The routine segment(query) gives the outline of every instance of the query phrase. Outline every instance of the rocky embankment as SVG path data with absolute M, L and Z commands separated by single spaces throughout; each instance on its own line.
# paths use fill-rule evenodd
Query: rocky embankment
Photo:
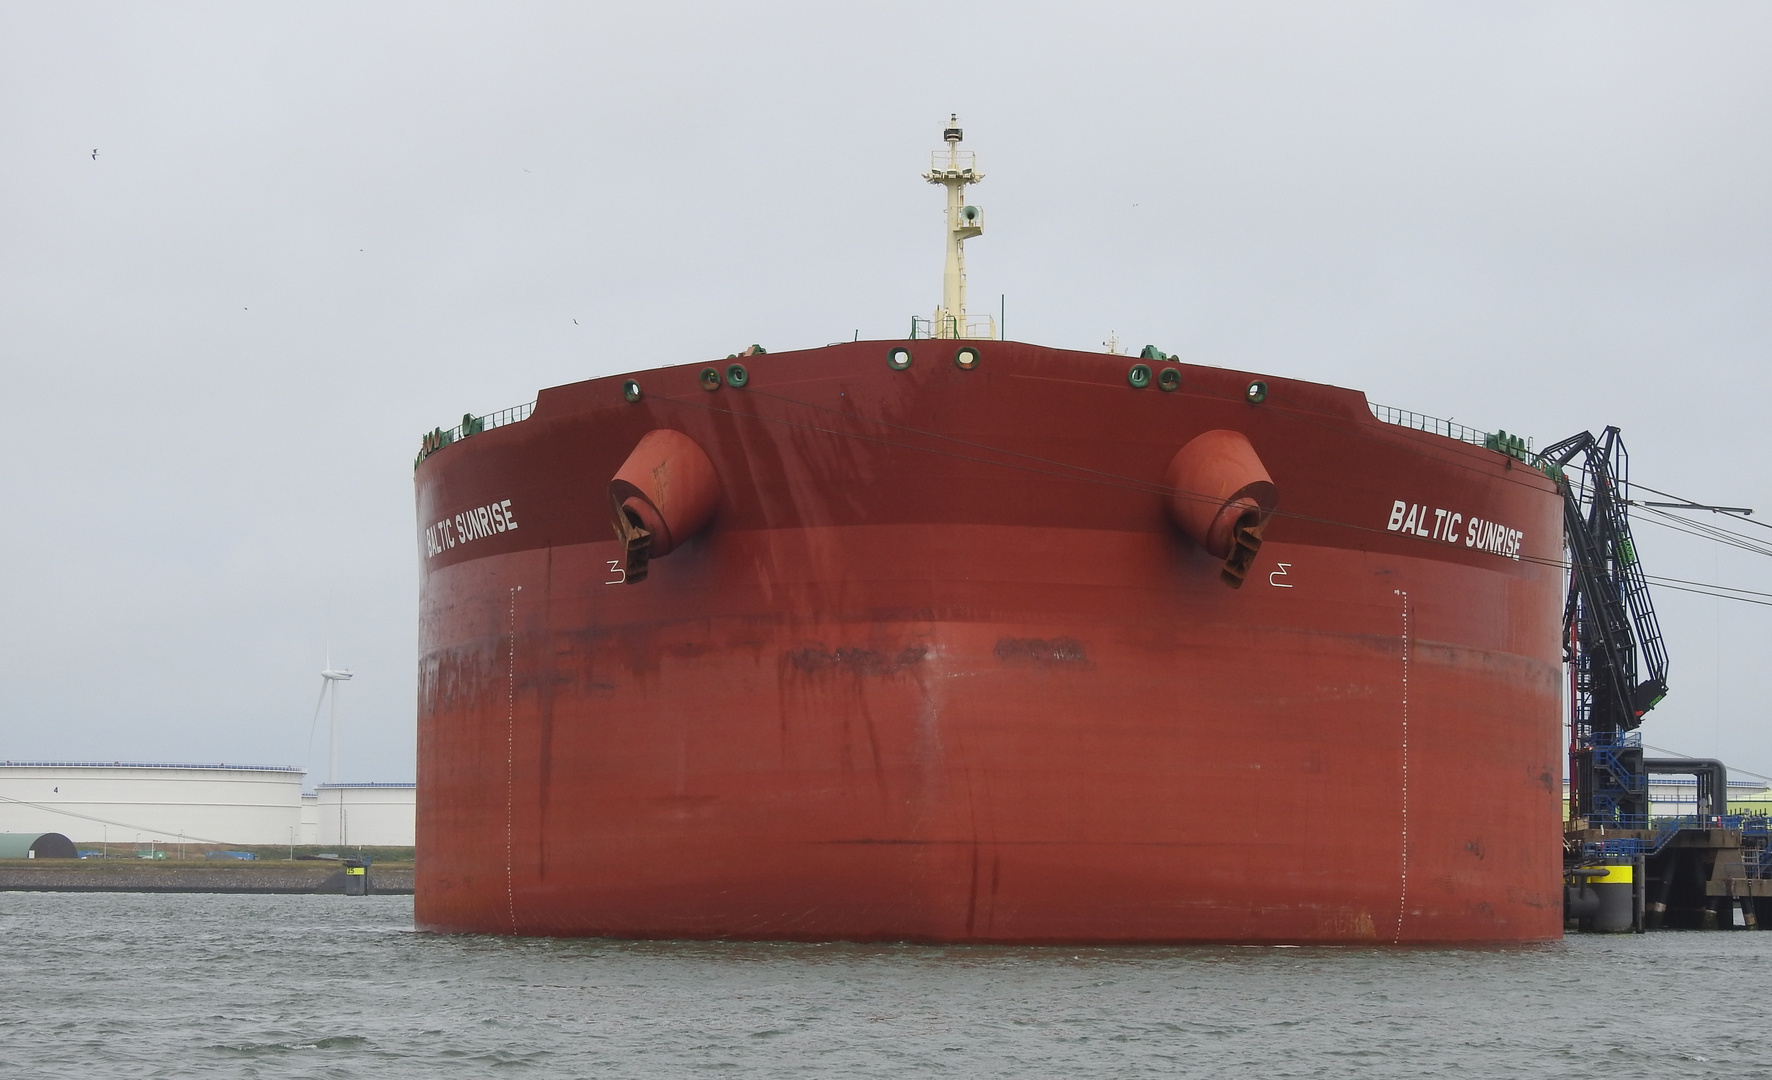
M 105 860 L 0 860 L 0 891 L 240 893 L 251 894 L 344 894 L 345 886 L 344 868 L 335 861 L 257 862 L 201 862 Z M 410 894 L 413 890 L 413 866 L 409 864 L 374 865 L 367 871 L 372 894 Z

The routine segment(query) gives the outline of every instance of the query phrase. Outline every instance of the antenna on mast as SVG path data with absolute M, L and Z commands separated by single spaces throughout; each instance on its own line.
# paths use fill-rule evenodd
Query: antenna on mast
M 983 181 L 985 175 L 977 169 L 975 153 L 958 149 L 964 136 L 956 114 L 952 114 L 942 134 L 948 148 L 933 152 L 930 170 L 923 175 L 929 183 L 945 186 L 947 194 L 947 237 L 942 299 L 934 314 L 929 336 L 937 338 L 996 338 L 996 320 L 989 315 L 969 321 L 966 310 L 966 278 L 963 241 L 983 234 L 982 212 L 977 206 L 965 204 L 964 187 Z

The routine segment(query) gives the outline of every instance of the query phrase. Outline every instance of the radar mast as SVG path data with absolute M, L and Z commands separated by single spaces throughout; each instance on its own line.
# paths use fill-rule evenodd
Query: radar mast
M 963 241 L 982 234 L 982 211 L 976 206 L 965 204 L 964 187 L 983 181 L 985 175 L 978 170 L 974 152 L 959 149 L 963 136 L 956 114 L 952 114 L 944 130 L 946 149 L 933 152 L 930 170 L 923 175 L 928 182 L 946 187 L 947 197 L 947 235 L 942 297 L 926 334 L 913 321 L 913 336 L 956 339 L 996 337 L 996 320 L 989 315 L 970 321 L 966 309 L 967 288 Z

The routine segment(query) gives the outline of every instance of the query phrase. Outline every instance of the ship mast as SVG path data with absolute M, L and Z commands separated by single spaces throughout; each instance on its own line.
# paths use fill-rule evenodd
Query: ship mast
M 965 185 L 981 182 L 985 176 L 977 168 L 974 152 L 959 150 L 963 135 L 955 113 L 944 130 L 947 150 L 933 152 L 930 170 L 923 175 L 929 183 L 945 186 L 947 194 L 947 236 L 942 299 L 934 314 L 930 335 L 936 338 L 995 338 L 996 332 L 995 319 L 987 317 L 969 323 L 966 311 L 966 277 L 963 241 L 982 234 L 982 210 L 964 202 Z

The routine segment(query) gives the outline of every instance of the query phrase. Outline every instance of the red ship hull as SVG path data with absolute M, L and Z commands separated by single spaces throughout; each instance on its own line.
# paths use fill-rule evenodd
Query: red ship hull
M 908 370 L 890 369 L 881 342 L 746 359 L 749 384 L 704 391 L 696 365 L 642 373 L 637 403 L 614 377 L 544 391 L 531 418 L 441 448 L 417 466 L 422 582 L 417 922 L 440 931 L 631 937 L 988 942 L 1510 942 L 1560 935 L 1561 501 L 1548 478 L 1503 454 L 1375 420 L 1358 392 L 1270 378 L 1265 401 L 1249 402 L 1246 374 L 1183 366 L 1177 392 L 1128 386 L 1130 359 L 981 341 L 975 370 L 954 366 L 955 342 L 914 341 Z M 1271 475 L 1280 503 L 1242 588 L 1220 582 L 1221 565 L 1164 515 L 1164 467 L 1188 440 L 1210 429 L 1242 432 Z M 624 585 L 606 490 L 641 437 L 661 427 L 693 438 L 719 477 L 718 507 L 708 527 Z M 1504 545 L 1463 523 L 1474 518 L 1513 529 Z

